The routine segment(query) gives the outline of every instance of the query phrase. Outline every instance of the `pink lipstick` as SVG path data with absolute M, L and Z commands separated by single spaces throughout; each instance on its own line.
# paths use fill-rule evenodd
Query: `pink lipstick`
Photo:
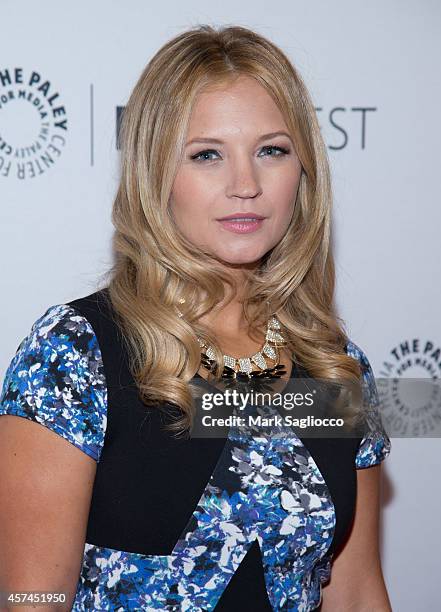
M 219 223 L 228 231 L 241 234 L 254 232 L 262 227 L 265 217 L 252 213 L 235 213 L 219 219 L 218 218 Z

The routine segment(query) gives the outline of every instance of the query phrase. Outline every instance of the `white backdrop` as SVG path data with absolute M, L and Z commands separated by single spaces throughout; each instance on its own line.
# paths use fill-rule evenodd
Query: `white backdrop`
M 441 5 L 435 0 L 404 0 L 279 1 L 270 5 L 259 0 L 224 1 L 219 5 L 195 0 L 154 2 L 102 0 L 63 3 L 4 0 L 0 3 L 2 29 L 0 63 L 0 159 L 2 282 L 0 375 L 33 322 L 50 306 L 94 292 L 97 279 L 110 263 L 111 207 L 117 179 L 116 108 L 124 105 L 144 65 L 165 41 L 196 23 L 245 25 L 271 38 L 292 58 L 313 94 L 332 164 L 335 196 L 335 238 L 338 306 L 352 339 L 364 349 L 377 376 L 392 376 L 404 359 L 405 343 L 418 339 L 421 347 L 412 357 L 411 376 L 428 376 L 427 368 L 417 361 L 421 351 L 430 341 L 435 349 L 441 345 L 439 262 L 440 203 L 438 194 L 441 90 L 439 69 Z M 392 453 L 383 465 L 382 555 L 384 572 L 394 611 L 439 609 L 438 580 L 440 569 L 440 439 L 392 439 Z M 426 357 L 439 377 L 441 360 L 437 353 L 426 352 Z M 9 152 L 8 143 L 18 148 L 18 158 Z

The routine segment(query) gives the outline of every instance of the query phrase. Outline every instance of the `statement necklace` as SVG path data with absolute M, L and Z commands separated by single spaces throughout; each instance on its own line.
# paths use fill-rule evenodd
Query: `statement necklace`
M 268 318 L 265 340 L 260 350 L 251 356 L 238 358 L 228 355 L 223 355 L 223 366 L 222 378 L 225 382 L 227 388 L 242 388 L 260 390 L 270 389 L 267 384 L 271 384 L 286 373 L 286 369 L 280 362 L 279 347 L 287 343 L 281 332 L 281 325 L 275 314 Z M 198 341 L 201 348 L 201 365 L 210 372 L 216 375 L 217 365 L 213 348 L 197 336 Z M 276 364 L 271 367 L 268 366 L 265 356 L 270 358 Z M 184 316 L 176 307 L 179 318 Z M 186 298 L 180 298 L 179 302 L 184 303 Z M 257 366 L 258 370 L 253 370 L 253 364 Z

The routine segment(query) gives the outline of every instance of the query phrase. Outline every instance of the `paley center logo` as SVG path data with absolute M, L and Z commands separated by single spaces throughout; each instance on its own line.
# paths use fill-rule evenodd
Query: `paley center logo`
M 377 380 L 377 385 L 382 407 L 382 415 L 389 431 L 398 437 L 438 437 L 441 425 L 441 388 L 440 384 L 441 364 L 441 347 L 431 340 L 427 339 L 414 338 L 404 340 L 391 349 L 389 357 L 384 361 Z
M 0 176 L 22 180 L 34 178 L 48 171 L 57 161 L 65 147 L 68 124 L 66 109 L 62 103 L 60 94 L 50 80 L 37 71 L 17 67 L 0 69 Z

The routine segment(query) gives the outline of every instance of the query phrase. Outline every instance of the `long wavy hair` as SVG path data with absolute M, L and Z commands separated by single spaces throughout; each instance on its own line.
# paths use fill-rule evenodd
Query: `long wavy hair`
M 334 381 L 360 382 L 360 364 L 343 351 L 348 337 L 334 307 L 335 272 L 331 241 L 331 211 L 332 195 L 328 157 L 310 95 L 298 72 L 287 57 L 276 45 L 252 30 L 238 26 L 215 28 L 209 25 L 200 25 L 178 35 L 166 43 L 147 64 L 134 88 L 124 109 L 119 134 L 121 154 L 121 176 L 112 211 L 114 264 L 107 274 L 109 295 L 125 338 L 132 372 L 144 404 L 170 403 L 179 408 L 181 417 L 168 427 L 181 433 L 192 426 L 194 411 L 191 381 L 200 366 L 200 348 L 197 335 L 215 349 L 219 380 L 223 367 L 222 353 L 211 331 L 197 320 L 225 298 L 225 285 L 233 285 L 221 261 L 185 239 L 173 222 L 169 202 L 175 175 L 183 152 L 190 115 L 197 95 L 207 88 L 226 85 L 242 74 L 256 79 L 270 94 L 283 115 L 303 168 L 291 222 L 282 240 L 263 257 L 258 270 L 248 271 L 245 287 L 244 315 L 252 330 L 266 323 L 269 310 L 276 314 L 283 326 L 288 350 L 312 377 Z M 176 308 L 181 297 L 185 297 L 185 305 L 179 304 L 183 316 L 179 318 Z

